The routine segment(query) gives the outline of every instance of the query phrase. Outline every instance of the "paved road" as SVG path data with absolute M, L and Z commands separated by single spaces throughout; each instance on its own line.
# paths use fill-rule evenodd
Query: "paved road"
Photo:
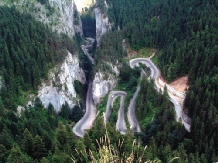
M 120 107 L 118 113 L 118 118 L 116 124 L 116 129 L 122 133 L 123 134 L 125 134 L 127 130 L 126 124 L 125 122 L 124 109 L 124 105 L 125 97 L 127 93 L 123 91 L 111 91 L 108 98 L 106 110 L 105 117 L 104 116 L 105 120 L 105 124 L 106 123 L 109 121 L 109 117 L 110 117 L 112 111 L 113 105 L 114 102 L 117 97 L 121 97 L 120 103 Z
M 95 64 L 94 60 L 90 55 L 88 52 L 88 49 L 92 47 L 95 40 L 92 38 L 86 38 L 86 45 L 81 45 L 81 48 L 86 56 L 88 56 L 88 57 L 93 65 Z
M 74 126 L 73 131 L 77 136 L 82 137 L 83 137 L 86 129 L 90 129 L 96 117 L 96 109 L 93 103 L 92 96 L 92 85 L 90 82 L 87 94 L 86 105 L 86 112 L 85 114 L 79 122 Z M 116 129 L 122 133 L 123 134 L 125 134 L 127 130 L 124 113 L 124 103 L 125 97 L 127 93 L 123 91 L 111 91 L 108 98 L 105 116 L 105 122 L 106 124 L 109 120 L 110 115 L 112 110 L 114 101 L 117 97 L 121 97 L 120 106 L 120 108 L 118 112 L 118 118 L 116 124 Z M 163 86 L 162 86 L 158 83 L 158 79 L 160 75 L 159 71 L 157 68 L 150 59 L 151 58 L 138 58 L 130 60 L 130 64 L 131 68 L 138 65 L 139 62 L 143 64 L 144 64 L 151 69 L 151 73 L 150 77 L 154 79 L 155 81 L 155 86 L 157 91 L 162 90 L 163 90 Z M 139 132 L 141 131 L 137 119 L 135 115 L 135 101 L 137 97 L 140 90 L 140 86 L 138 86 L 136 91 L 132 99 L 131 99 L 127 114 L 130 125 L 131 130 L 134 132 Z M 176 117 L 177 121 L 181 120 L 187 130 L 190 131 L 190 124 L 185 121 L 184 122 L 183 116 L 188 117 L 183 113 L 182 108 L 183 110 L 183 104 L 177 99 L 179 98 L 174 96 L 169 91 L 170 101 L 174 103 L 177 119 Z
M 125 134 L 127 129 L 126 128 L 124 112 L 124 99 L 126 95 L 126 92 L 120 91 L 115 91 L 117 92 L 112 91 L 109 95 L 107 105 L 105 116 L 105 122 L 107 123 L 109 120 L 113 103 L 114 100 L 119 96 L 121 96 L 120 108 L 118 114 L 118 119 L 116 125 L 117 130 L 124 134 Z M 137 97 L 140 90 L 140 86 L 138 86 L 136 92 L 135 92 L 133 97 L 130 102 L 128 109 L 127 117 L 130 124 L 130 129 L 134 132 L 141 132 L 141 130 L 135 114 L 135 102 Z M 153 64 L 149 58 L 138 58 L 130 60 L 130 67 L 133 68 L 136 66 L 139 66 L 139 62 L 146 65 L 148 67 L 150 67 L 151 71 L 151 77 L 155 79 L 157 79 L 159 76 L 159 72 L 155 65 Z
M 84 136 L 86 130 L 91 128 L 94 121 L 96 117 L 96 108 L 93 103 L 92 96 L 92 84 L 93 83 L 89 82 L 89 87 L 87 92 L 86 101 L 86 110 L 85 114 L 79 122 L 77 122 L 73 128 L 73 131 L 77 136 L 82 137 Z M 85 55 L 87 55 L 92 63 L 93 64 L 94 64 L 94 60 L 93 59 L 88 52 L 88 49 L 92 47 L 95 40 L 92 38 L 86 38 L 86 45 L 81 45 L 81 47 Z
M 138 86 L 136 92 L 135 92 L 133 97 L 130 102 L 128 109 L 128 113 L 127 114 L 128 120 L 130 124 L 130 129 L 134 132 L 141 132 L 140 126 L 136 117 L 135 112 L 135 107 L 136 99 L 138 95 L 140 90 L 140 86 Z M 149 58 L 138 58 L 130 60 L 130 67 L 133 68 L 136 66 L 139 66 L 139 62 L 140 63 L 144 64 L 151 69 L 151 73 L 150 77 L 154 79 L 157 79 L 159 76 L 159 72 L 157 68 Z M 144 73 L 141 73 L 141 77 L 142 75 Z
M 158 69 L 157 68 L 149 58 L 138 58 L 130 60 L 130 67 L 133 68 L 136 66 L 139 66 L 139 62 L 140 63 L 144 64 L 151 69 L 151 78 L 155 79 L 159 78 L 160 74 Z
M 135 102 L 140 90 L 140 86 L 138 86 L 136 92 L 134 94 L 133 98 L 131 100 L 129 105 L 127 114 L 128 120 L 130 124 L 130 129 L 134 132 L 141 132 L 141 130 L 135 114 Z
M 170 99 L 169 100 L 174 104 L 176 113 L 176 119 L 177 121 L 181 121 L 184 126 L 185 126 L 186 130 L 190 132 L 190 127 L 192 126 L 188 123 L 190 123 L 190 119 L 185 114 L 183 111 L 183 99 L 185 98 L 185 94 L 181 94 L 183 95 L 181 97 L 179 93 L 176 93 L 179 96 L 174 96 L 177 91 L 175 90 L 173 90 L 173 95 L 172 92 L 171 87 L 167 87 L 168 89 L 168 93 L 170 97 Z M 139 62 L 146 65 L 148 67 L 150 67 L 151 71 L 151 79 L 152 77 L 155 81 L 155 86 L 157 91 L 163 90 L 161 91 L 163 91 L 165 83 L 162 81 L 161 85 L 158 81 L 159 81 L 160 74 L 158 69 L 157 68 L 150 59 L 151 58 L 137 58 L 135 59 L 130 60 L 130 65 L 133 69 L 133 67 L 138 65 Z M 188 120 L 185 121 L 183 117 L 186 117 Z M 134 121 L 135 117 L 132 121 Z
M 82 137 L 84 136 L 85 132 L 85 130 L 87 130 L 91 128 L 94 121 L 96 117 L 96 108 L 93 103 L 92 96 L 92 83 L 89 83 L 89 87 L 87 92 L 86 101 L 86 110 L 85 114 L 80 121 L 76 123 L 77 124 L 73 127 L 73 131 L 77 136 Z

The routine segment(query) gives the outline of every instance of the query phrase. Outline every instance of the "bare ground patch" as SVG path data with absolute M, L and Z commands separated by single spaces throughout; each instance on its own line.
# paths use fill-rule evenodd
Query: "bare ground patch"
M 152 56 L 153 56 L 153 55 L 156 50 L 152 48 L 146 48 L 146 47 L 139 50 L 136 50 L 132 49 L 128 42 L 124 40 L 123 42 L 123 46 L 126 50 L 127 52 L 128 58 L 134 58 L 139 57 L 144 58 L 148 58 Z
M 125 48 L 127 52 L 128 58 L 132 58 L 136 57 L 138 53 L 137 52 L 137 51 L 131 49 L 131 48 L 128 44 L 128 42 L 127 44 L 124 40 L 123 45 Z
M 181 77 L 170 83 L 169 85 L 174 88 L 174 89 L 178 91 L 183 92 L 187 90 L 189 86 L 188 85 L 188 76 L 183 76 L 185 77 Z

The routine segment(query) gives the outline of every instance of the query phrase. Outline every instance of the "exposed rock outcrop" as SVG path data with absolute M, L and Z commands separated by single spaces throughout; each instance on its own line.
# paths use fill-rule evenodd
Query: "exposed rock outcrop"
M 40 87 L 38 92 L 38 96 L 42 102 L 43 106 L 47 108 L 50 102 L 54 107 L 54 108 L 57 112 L 60 111 L 62 105 L 66 102 L 68 103 L 71 108 L 76 104 L 78 104 L 78 100 L 75 90 L 74 85 L 74 81 L 77 80 L 84 84 L 86 81 L 85 74 L 81 68 L 79 66 L 79 60 L 77 55 L 73 55 L 69 52 L 68 51 L 68 55 L 65 60 L 60 66 L 56 66 L 54 69 L 49 72 L 49 78 L 47 82 L 43 82 Z
M 93 100 L 95 104 L 99 103 L 100 102 L 100 98 L 104 97 L 107 93 L 115 87 L 117 83 L 117 77 L 119 74 L 119 68 L 110 63 L 103 63 L 106 64 L 110 67 L 110 71 L 103 71 L 99 70 L 95 75 L 95 76 L 93 80 Z M 93 10 L 95 11 L 96 27 L 96 37 L 97 47 L 100 43 L 100 40 L 102 36 L 103 35 L 108 31 L 110 31 L 112 27 L 112 25 L 109 21 L 109 19 L 107 13 L 108 6 L 105 0 L 105 10 L 103 13 L 102 10 L 98 7 L 97 7 Z
M 21 116 L 21 112 L 25 110 L 25 108 L 19 105 L 17 108 L 17 112 L 15 113 L 19 118 Z
M 95 11 L 96 25 L 96 37 L 97 45 L 99 45 L 101 36 L 106 33 L 106 32 L 111 30 L 112 26 L 112 25 L 109 21 L 109 19 L 107 13 L 103 13 L 100 9 L 101 8 L 96 7 L 94 11 Z M 106 11 L 108 8 L 108 6 L 105 0 L 105 7 Z
M 92 89 L 93 95 L 93 100 L 95 104 L 99 103 L 100 102 L 100 98 L 104 97 L 107 93 L 115 87 L 117 83 L 117 78 L 119 74 L 119 70 L 117 66 L 113 66 L 113 65 L 109 63 L 104 63 L 107 64 L 111 67 L 111 71 L 106 72 L 102 72 L 100 71 L 96 73 L 93 82 L 93 91 Z
M 51 103 L 56 111 L 60 111 L 61 106 L 67 101 L 71 109 L 76 103 L 77 105 L 79 99 L 76 94 L 74 86 L 74 81 L 77 80 L 84 84 L 86 81 L 85 75 L 83 71 L 79 66 L 79 60 L 78 55 L 72 55 L 69 51 L 65 60 L 62 64 L 58 65 L 49 71 L 49 79 L 43 82 L 39 87 L 38 96 L 42 102 L 42 103 L 46 108 Z M 52 30 L 58 33 L 64 33 L 71 38 L 78 34 L 83 35 L 82 26 L 81 20 L 75 4 L 73 0 L 48 0 L 49 4 L 42 4 L 37 1 L 23 0 L 17 0 L 11 2 L 5 1 L 1 1 L 0 5 L 6 5 L 10 6 L 14 5 L 21 12 L 26 12 L 32 15 L 36 20 L 40 21 L 45 24 L 52 28 Z M 30 100 L 26 106 L 32 106 L 35 104 L 32 102 L 37 95 L 30 95 Z M 20 106 L 18 108 L 18 112 L 24 107 Z M 0 81 L 0 88 L 2 84 Z
M 79 20 L 75 20 L 79 18 L 78 17 L 76 14 L 77 10 L 75 10 L 74 3 L 72 0 L 49 0 L 49 4 L 54 8 L 55 12 L 51 13 L 53 12 L 49 11 L 51 15 L 44 15 L 44 16 L 40 18 L 40 12 L 38 18 L 39 20 L 44 18 L 44 22 L 49 23 L 52 27 L 53 29 L 58 31 L 58 33 L 62 33 L 61 32 L 65 33 L 69 36 L 71 36 L 71 37 L 75 35 L 74 23 L 77 22 L 75 23 L 79 24 Z
M 18 0 L 13 3 L 16 7 L 16 8 L 22 12 L 27 12 L 31 14 L 35 19 L 44 23 L 50 26 L 53 30 L 53 31 L 57 31 L 59 33 L 64 33 L 68 35 L 69 37 L 73 37 L 76 33 L 83 35 L 82 26 L 81 20 L 76 7 L 74 0 L 49 0 L 49 4 L 42 4 L 36 1 L 22 0 Z M 0 5 L 8 4 L 6 2 L 1 2 Z

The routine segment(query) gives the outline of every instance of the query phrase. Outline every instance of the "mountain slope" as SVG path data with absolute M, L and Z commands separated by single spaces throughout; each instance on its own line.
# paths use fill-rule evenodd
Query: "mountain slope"
M 41 78 L 47 78 L 48 70 L 52 68 L 55 65 L 62 62 L 67 54 L 66 49 L 70 50 L 72 52 L 78 48 L 75 43 L 69 39 L 68 39 L 71 43 L 63 41 L 68 37 L 60 37 L 53 33 L 41 23 L 38 22 L 28 14 L 20 14 L 14 7 L 10 8 L 6 7 L 1 7 L 1 12 L 0 12 L 2 20 L 1 23 L 0 35 L 1 49 L 0 58 L 1 72 L 1 76 L 3 76 L 4 83 L 2 88 L 1 95 L 5 104 L 9 108 L 14 108 L 18 104 L 23 102 L 21 96 L 23 93 L 23 91 L 33 90 L 37 90 Z
M 32 1 L 26 0 L 20 0 L 12 1 L 8 0 L 6 1 L 0 1 L 1 6 L 2 5 L 14 6 L 21 12 L 26 13 L 26 12 L 32 15 L 35 19 L 44 23 L 45 24 L 49 25 L 52 29 L 52 30 L 57 32 L 60 33 L 64 33 L 68 35 L 71 39 L 75 34 L 83 35 L 81 22 L 74 0 L 36 0 Z
M 217 96 L 218 87 L 217 76 L 218 71 L 217 66 L 218 61 L 217 48 L 218 37 L 217 36 L 217 14 L 218 3 L 215 1 L 195 1 L 191 0 L 179 1 L 173 1 L 167 0 L 161 1 L 157 0 L 149 1 L 142 1 L 144 0 L 134 1 L 127 0 L 125 1 L 111 0 L 109 4 L 114 7 L 109 10 L 110 17 L 115 23 L 117 27 L 119 25 L 125 35 L 126 39 L 135 50 L 145 46 L 150 47 L 154 47 L 160 50 L 158 60 L 159 66 L 165 78 L 169 81 L 184 75 L 188 75 L 190 87 L 185 100 L 185 108 L 192 119 L 192 125 L 191 132 L 183 142 L 190 160 L 196 160 L 211 162 L 217 160 L 218 151 L 217 146 L 217 114 L 218 109 Z M 191 147 L 193 143 L 195 146 Z

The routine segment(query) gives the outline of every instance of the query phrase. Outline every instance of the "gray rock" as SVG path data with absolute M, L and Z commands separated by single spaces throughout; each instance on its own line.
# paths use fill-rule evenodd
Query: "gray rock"
M 107 14 L 108 13 L 102 13 L 100 9 L 99 8 L 95 8 L 94 12 L 95 10 L 96 26 L 96 37 L 97 45 L 99 45 L 101 36 L 106 33 L 106 32 L 111 30 L 112 26 L 112 25 L 109 21 Z M 105 0 L 105 4 L 106 8 L 108 7 L 106 2 Z
M 58 113 L 60 110 L 62 105 L 66 102 L 68 103 L 71 108 L 76 104 L 78 104 L 79 99 L 76 94 L 75 90 L 74 85 L 73 86 L 75 80 L 79 80 L 83 85 L 86 81 L 85 74 L 81 68 L 79 66 L 79 60 L 77 55 L 73 55 L 69 52 L 68 51 L 68 55 L 65 60 L 61 65 L 56 67 L 49 72 L 49 77 L 48 81 L 42 83 L 40 87 L 39 86 L 38 96 L 42 102 L 42 103 L 46 109 L 47 108 L 50 102 L 54 107 L 54 108 Z

